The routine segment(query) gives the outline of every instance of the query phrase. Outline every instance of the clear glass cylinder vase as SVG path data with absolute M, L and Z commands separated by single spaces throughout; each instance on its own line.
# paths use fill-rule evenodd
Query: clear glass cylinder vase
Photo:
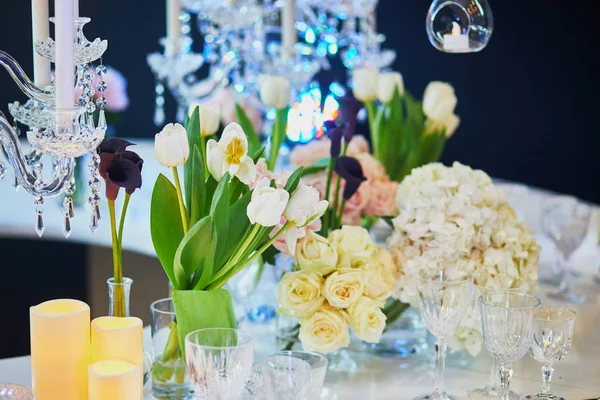
M 130 317 L 130 311 L 129 302 L 131 287 L 133 280 L 124 276 L 122 282 L 118 283 L 115 282 L 114 278 L 109 278 L 107 281 L 109 293 L 109 309 L 108 316 L 125 317 Z
M 279 351 L 304 350 L 299 339 L 299 335 L 300 323 L 298 318 L 285 316 L 286 315 L 277 314 L 276 319 L 276 346 Z
M 152 340 L 152 393 L 154 397 L 161 399 L 172 399 L 185 400 L 193 398 L 193 385 L 190 379 L 186 363 L 180 349 L 177 327 L 177 321 L 173 303 L 171 298 L 164 298 L 151 303 L 152 324 L 151 328 Z
M 406 357 L 404 358 L 413 357 L 428 349 L 427 330 L 422 320 L 418 309 L 409 306 L 398 319 L 387 327 L 380 339 L 379 343 L 366 343 L 369 349 L 379 355 L 388 355 Z

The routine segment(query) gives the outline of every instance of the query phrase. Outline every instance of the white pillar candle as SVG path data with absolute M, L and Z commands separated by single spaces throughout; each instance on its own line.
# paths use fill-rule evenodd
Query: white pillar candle
M 296 0 L 285 0 L 282 12 L 282 54 L 284 58 L 290 57 L 294 55 L 294 47 L 297 41 L 297 35 L 295 27 L 296 17 Z
M 460 25 L 456 22 L 452 22 L 452 30 L 451 34 L 443 34 L 444 44 L 444 50 L 455 51 L 463 51 L 469 49 L 469 39 L 467 34 L 462 34 Z
M 56 109 L 65 110 L 74 108 L 74 19 L 74 11 L 73 0 L 55 0 L 55 54 L 56 78 L 55 82 L 56 92 Z
M 166 6 L 167 8 L 167 44 L 166 48 L 168 54 L 173 54 L 177 53 L 178 49 L 178 41 L 180 37 L 181 31 L 181 23 L 179 17 L 180 17 L 181 9 L 180 0 L 167 0 Z
M 139 365 L 135 365 L 121 360 L 105 360 L 90 365 L 89 368 L 88 400 L 142 400 L 143 396 L 143 374 Z
M 39 40 L 47 40 L 49 37 L 49 0 L 31 0 L 32 10 L 32 27 L 33 49 L 33 72 L 34 82 L 39 88 L 49 84 L 51 80 L 50 67 L 50 61 L 39 55 L 35 50 L 35 43 Z

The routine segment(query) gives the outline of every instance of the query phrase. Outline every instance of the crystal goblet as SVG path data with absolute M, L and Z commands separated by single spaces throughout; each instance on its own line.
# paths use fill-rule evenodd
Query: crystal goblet
M 524 397 L 529 400 L 565 400 L 551 393 L 550 383 L 554 369 L 554 364 L 566 357 L 570 350 L 572 345 L 574 325 L 576 317 L 576 313 L 570 309 L 550 307 L 540 307 L 534 323 L 533 343 L 531 347 L 530 354 L 534 359 L 542 364 L 542 375 L 543 383 L 541 391 L 534 395 Z
M 425 400 L 443 400 L 452 399 L 444 392 L 445 355 L 447 346 L 446 337 L 454 331 L 467 311 L 471 302 L 473 286 L 473 278 L 461 280 L 451 280 L 442 271 L 433 277 L 417 278 L 418 302 L 422 318 L 428 330 L 437 338 L 436 345 L 436 379 L 433 393 L 425 396 L 420 396 L 416 399 Z
M 0 382 L 0 400 L 34 400 L 33 396 L 29 389 L 23 386 L 15 384 L 3 383 Z
M 502 394 L 501 385 L 498 373 L 499 367 L 497 360 L 492 357 L 489 379 L 485 387 L 473 390 L 467 393 L 470 400 L 474 400 L 495 399 L 500 398 Z M 529 288 L 527 285 L 521 287 L 501 289 L 487 287 L 483 285 L 479 285 L 475 283 L 474 288 L 473 317 L 477 320 L 481 321 L 479 301 L 479 297 L 488 293 L 500 291 L 510 293 L 526 293 Z M 517 396 L 515 392 L 511 392 L 511 396 Z M 481 325 L 479 325 L 480 334 L 481 332 Z
M 250 335 L 234 329 L 216 328 L 211 328 L 190 332 L 185 339 L 187 364 L 190 376 L 194 384 L 194 398 L 198 400 L 237 400 L 240 396 L 245 383 L 252 371 L 253 355 L 253 341 Z
M 503 292 L 491 292 L 479 297 L 480 309 L 482 319 L 484 343 L 490 355 L 500 363 L 500 374 L 502 393 L 502 400 L 519 399 L 519 396 L 511 396 L 510 387 L 510 380 L 513 374 L 512 363 L 519 360 L 529 351 L 533 338 L 533 324 L 540 301 L 537 297 L 521 293 Z
M 542 221 L 544 231 L 555 243 L 562 256 L 559 262 L 560 272 L 559 292 L 550 293 L 550 297 L 575 303 L 580 303 L 585 301 L 585 296 L 574 293 L 570 287 L 571 269 L 569 260 L 572 255 L 582 243 L 587 233 L 591 217 L 591 207 L 570 196 L 556 196 L 545 201 L 542 207 Z
M 328 359 L 324 356 L 318 353 L 301 351 L 280 351 L 271 354 L 269 357 L 286 357 L 301 360 L 307 363 L 310 368 L 310 381 L 308 386 L 307 399 L 316 399 L 320 398 L 326 376 L 328 364 Z
M 273 354 L 266 357 L 261 366 L 262 372 L 264 396 L 265 400 L 301 400 L 309 398 L 308 396 L 311 377 L 311 369 L 310 364 L 301 358 L 287 355 Z

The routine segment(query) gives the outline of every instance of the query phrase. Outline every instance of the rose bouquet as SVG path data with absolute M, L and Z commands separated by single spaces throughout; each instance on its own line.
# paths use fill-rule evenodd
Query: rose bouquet
M 401 267 L 398 292 L 394 295 L 405 303 L 414 303 L 417 295 L 413 277 L 434 275 L 441 265 L 448 277 L 458 280 L 473 276 L 476 285 L 497 289 L 519 288 L 525 291 L 531 291 L 537 283 L 539 250 L 530 228 L 517 220 L 515 213 L 506 201 L 502 190 L 495 187 L 487 174 L 455 162 L 451 168 L 435 162 L 415 170 L 403 180 L 398 189 L 397 202 L 399 214 L 393 221 L 395 232 L 390 239 L 390 246 L 397 264 Z M 463 321 L 449 342 L 454 351 L 465 347 L 473 356 L 479 352 L 482 340 L 478 321 L 474 320 L 474 315 L 468 315 Z
M 447 139 L 452 136 L 460 123 L 460 118 L 453 113 L 458 102 L 454 90 L 450 84 L 442 82 L 430 82 L 425 91 L 422 104 L 414 99 L 405 89 L 402 75 L 396 72 L 382 73 L 373 69 L 356 69 L 353 75 L 353 95 L 366 106 L 374 157 L 382 163 L 391 180 L 399 182 L 414 168 L 439 160 Z
M 156 253 L 173 287 L 173 299 L 177 321 L 173 326 L 161 362 L 166 362 L 180 358 L 185 335 L 194 330 L 213 327 L 235 328 L 236 324 L 231 296 L 223 287 L 230 279 L 260 257 L 282 235 L 295 244 L 298 231 L 321 217 L 328 204 L 312 194 L 317 191 L 300 183 L 301 168 L 290 175 L 283 187 L 277 187 L 275 182 L 265 177 L 256 183 L 256 164 L 265 149 L 249 154 L 249 140 L 239 124 L 233 123 L 225 128 L 219 140 L 210 139 L 206 142 L 198 106 L 189 118 L 186 128 L 178 124 L 168 124 L 155 138 L 156 159 L 164 166 L 172 170 L 174 184 L 162 174 L 156 179 L 151 204 L 151 234 Z M 173 371 L 159 369 L 152 371 L 156 379 L 170 379 Z M 184 178 L 181 184 L 177 167 L 183 165 Z M 286 221 L 283 226 L 277 227 L 283 217 Z
M 277 288 L 277 300 L 280 306 L 279 312 L 284 315 L 299 318 L 299 338 L 305 350 L 329 353 L 350 344 L 350 327 L 357 338 L 372 343 L 377 343 L 386 325 L 386 316 L 383 309 L 387 299 L 395 291 L 397 270 L 390 252 L 374 243 L 370 237 L 368 231 L 360 227 L 345 226 L 331 232 L 327 238 L 311 231 L 298 241 L 294 257 L 295 270 L 284 275 Z

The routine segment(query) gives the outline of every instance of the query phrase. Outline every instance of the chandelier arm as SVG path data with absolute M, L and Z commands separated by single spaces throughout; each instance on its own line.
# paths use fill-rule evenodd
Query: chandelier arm
M 54 101 L 54 96 L 53 92 L 41 89 L 32 82 L 15 59 L 4 51 L 0 50 L 0 64 L 7 70 L 9 74 L 16 83 L 23 93 L 32 99 L 46 103 L 50 103 Z
M 7 120 L 3 112 L 0 111 L 0 141 L 8 162 L 13 166 L 17 180 L 22 187 L 29 193 L 35 196 L 52 197 L 61 194 L 70 182 L 73 175 L 74 167 L 74 159 L 63 159 L 59 160 L 58 171 L 53 181 L 40 187 L 36 187 L 36 178 L 29 170 L 17 133 Z

